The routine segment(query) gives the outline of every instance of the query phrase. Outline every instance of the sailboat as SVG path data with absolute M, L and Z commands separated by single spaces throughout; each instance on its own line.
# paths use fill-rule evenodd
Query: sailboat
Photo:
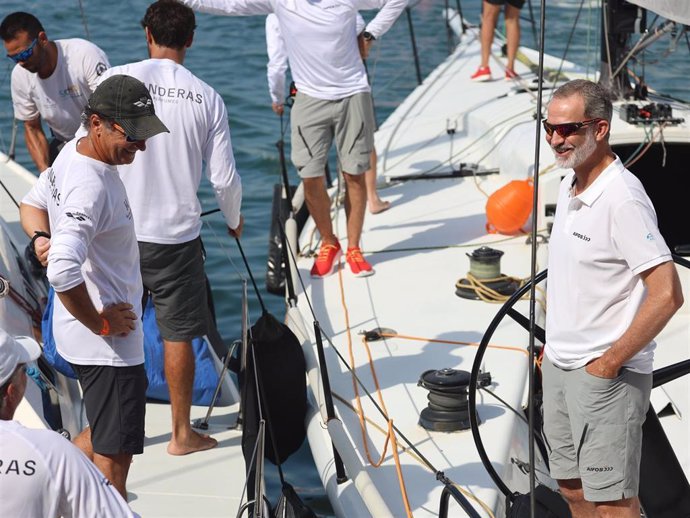
M 469 79 L 480 59 L 479 29 L 451 10 L 444 15 L 460 40 L 454 51 L 397 108 L 376 132 L 376 150 L 386 198 L 394 202 L 388 211 L 366 220 L 361 245 L 377 273 L 364 279 L 353 277 L 344 264 L 331 277 L 311 280 L 308 273 L 320 243 L 312 220 L 298 234 L 293 220 L 286 223 L 286 262 L 289 266 L 288 323 L 304 345 L 312 410 L 308 420 L 308 439 L 318 471 L 337 517 L 504 516 L 520 495 L 542 486 L 558 489 L 548 470 L 547 447 L 539 430 L 538 387 L 530 391 L 531 369 L 535 362 L 528 346 L 539 352 L 544 342 L 545 286 L 550 229 L 563 170 L 558 168 L 547 145 L 537 146 L 537 126 L 545 114 L 536 112 L 540 94 L 546 104 L 552 91 L 570 78 L 600 80 L 616 93 L 610 141 L 614 151 L 641 180 L 655 205 L 661 230 L 674 254 L 685 293 L 690 286 L 688 251 L 690 228 L 681 215 L 685 194 L 677 186 L 690 158 L 690 105 L 658 93 L 629 66 L 639 51 L 663 36 L 684 42 L 689 8 L 679 2 L 609 0 L 603 7 L 602 67 L 598 73 L 564 59 L 521 47 L 516 80 L 474 83 Z M 687 302 L 657 339 L 655 386 L 646 425 L 640 494 L 645 516 L 687 516 L 690 495 L 689 408 L 690 311 Z M 332 216 L 337 237 L 345 238 L 345 214 L 334 191 Z M 492 67 L 506 68 L 499 39 L 492 49 Z M 651 25 L 653 11 L 669 20 Z M 534 190 L 537 210 L 531 211 Z

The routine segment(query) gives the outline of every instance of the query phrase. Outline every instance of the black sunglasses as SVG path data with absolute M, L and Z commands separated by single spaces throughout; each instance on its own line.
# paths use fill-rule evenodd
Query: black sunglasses
M 599 118 L 595 118 L 579 122 L 572 122 L 560 124 L 552 124 L 543 119 L 542 122 L 544 130 L 549 137 L 551 137 L 555 131 L 560 137 L 565 138 L 577 132 L 582 128 L 604 119 Z

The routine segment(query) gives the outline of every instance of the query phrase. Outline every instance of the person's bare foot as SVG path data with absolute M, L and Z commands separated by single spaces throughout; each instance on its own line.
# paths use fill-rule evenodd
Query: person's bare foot
M 368 203 L 369 212 L 372 214 L 377 214 L 383 212 L 389 208 L 391 204 L 390 201 L 385 201 L 378 198 L 372 202 Z
M 217 440 L 207 435 L 192 431 L 187 441 L 177 441 L 171 440 L 167 448 L 167 452 L 171 455 L 185 455 L 196 452 L 214 448 L 218 444 Z

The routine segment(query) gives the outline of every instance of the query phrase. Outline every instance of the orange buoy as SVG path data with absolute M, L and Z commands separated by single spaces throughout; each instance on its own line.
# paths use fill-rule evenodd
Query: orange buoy
M 533 183 L 531 179 L 525 180 L 514 180 L 496 191 L 488 199 L 486 205 L 487 224 L 486 228 L 489 233 L 514 234 L 519 232 L 528 220 L 532 209 Z

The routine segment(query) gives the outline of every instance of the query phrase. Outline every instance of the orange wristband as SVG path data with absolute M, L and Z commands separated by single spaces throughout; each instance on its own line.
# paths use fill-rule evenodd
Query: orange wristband
M 101 336 L 105 336 L 109 334 L 110 332 L 110 326 L 109 322 L 105 317 L 101 316 L 102 320 L 102 327 L 98 334 Z

